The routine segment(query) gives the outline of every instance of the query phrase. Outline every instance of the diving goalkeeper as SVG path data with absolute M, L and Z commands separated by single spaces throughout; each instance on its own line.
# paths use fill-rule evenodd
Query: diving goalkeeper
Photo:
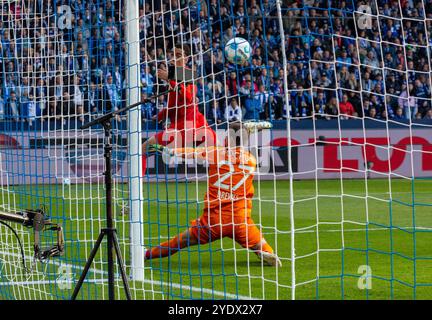
M 197 103 L 197 89 L 196 85 L 192 83 L 190 79 L 182 79 L 187 78 L 186 73 L 191 73 L 192 71 L 186 67 L 191 53 L 190 48 L 187 44 L 177 44 L 172 51 L 173 57 L 171 61 L 172 64 L 166 69 L 158 69 L 157 78 L 168 82 L 170 91 L 167 100 L 167 107 L 161 110 L 154 119 L 159 122 L 164 120 L 168 120 L 170 124 L 168 128 L 157 133 L 142 144 L 142 172 L 146 173 L 146 166 L 147 150 L 149 145 L 156 144 L 167 146 L 171 148 L 182 147 L 194 147 L 200 144 L 207 146 L 214 146 L 216 142 L 216 133 L 210 128 L 204 115 L 199 111 Z
M 252 250 L 265 264 L 273 266 L 282 266 L 281 261 L 273 251 L 272 247 L 267 243 L 262 234 L 251 218 L 252 200 L 254 194 L 253 179 L 256 166 L 256 158 L 241 146 L 241 139 L 236 135 L 236 144 L 227 143 L 226 147 L 192 148 L 180 148 L 172 149 L 159 145 L 150 145 L 150 150 L 162 153 L 163 157 L 180 157 L 186 159 L 204 160 L 209 164 L 208 171 L 208 181 L 207 192 L 205 196 L 205 205 L 202 215 L 194 221 L 189 229 L 156 247 L 145 251 L 145 260 L 166 257 L 173 254 L 186 247 L 199 244 L 203 245 L 225 237 L 232 238 L 243 247 Z

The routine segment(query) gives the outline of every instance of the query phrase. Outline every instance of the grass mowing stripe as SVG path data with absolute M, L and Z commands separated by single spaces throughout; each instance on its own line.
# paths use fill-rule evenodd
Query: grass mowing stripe
M 179 289 L 190 290 L 196 292 L 202 292 L 210 295 L 214 295 L 230 299 L 249 300 L 259 300 L 259 298 L 251 297 L 218 291 L 207 288 L 203 288 L 193 287 L 177 283 L 170 282 L 170 283 L 146 279 L 142 282 L 155 285 L 171 286 L 174 288 Z M 38 280 L 33 281 L 19 281 L 10 283 L 6 282 L 4 283 L 0 282 L 0 286 L 15 285 L 23 286 L 24 285 L 47 284 L 52 284 L 56 282 L 55 280 Z M 107 276 L 107 271 L 91 268 L 90 269 L 85 282 L 95 283 L 106 282 L 108 281 L 105 279 L 88 279 L 90 273 L 92 273 Z M 47 262 L 54 265 L 61 266 L 69 267 L 81 270 L 85 269 L 81 266 L 56 261 L 52 259 Z M 0 250 L 0 254 L 18 257 L 19 255 L 7 252 L 1 252 Z M 120 281 L 120 274 L 116 274 L 116 281 Z M 34 258 L 32 257 L 26 257 L 26 260 Z
M 342 188 L 339 180 L 293 181 L 295 197 L 312 199 L 308 201 L 295 202 L 295 246 L 297 255 L 304 258 L 296 260 L 297 299 L 346 299 L 413 299 L 413 286 L 417 288 L 416 298 L 432 299 L 432 271 L 428 262 L 419 258 L 432 259 L 430 248 L 432 241 L 432 217 L 428 209 L 410 201 L 412 194 L 411 181 L 397 179 L 387 180 L 372 179 L 367 181 L 344 179 Z M 172 256 L 170 271 L 166 260 L 155 260 L 146 264 L 145 276 L 149 283 L 132 284 L 133 295 L 139 299 L 150 298 L 162 299 L 167 290 L 159 286 L 169 271 L 171 280 L 179 285 L 178 289 L 171 287 L 176 299 L 212 299 L 230 295 L 247 297 L 290 299 L 290 232 L 290 221 L 286 214 L 288 207 L 286 199 L 288 182 L 278 181 L 255 181 L 256 189 L 260 188 L 260 198 L 255 198 L 252 216 L 262 229 L 269 245 L 278 244 L 278 254 L 283 260 L 284 266 L 280 269 L 263 267 L 260 262 L 250 258 L 250 253 L 228 238 L 206 245 L 189 248 Z M 13 191 L 19 205 L 26 206 L 30 203 L 50 201 L 53 220 L 62 223 L 65 229 L 66 251 L 62 259 L 82 267 L 97 235 L 93 233 L 105 224 L 99 213 L 104 207 L 104 198 L 98 196 L 102 187 L 97 185 L 76 185 L 58 192 L 59 186 L 11 186 L 3 192 Z M 189 184 L 180 182 L 168 184 L 168 190 L 157 188 L 157 184 L 145 182 L 145 213 L 143 246 L 150 248 L 188 226 L 202 211 L 202 203 L 206 187 L 205 183 Z M 373 289 L 367 294 L 358 288 L 358 267 L 365 264 L 365 250 L 366 210 L 369 215 L 368 234 L 369 262 L 373 275 Z M 130 264 L 129 247 L 129 216 L 116 216 L 116 223 L 126 264 Z M 430 180 L 415 180 L 416 201 L 431 204 L 432 184 Z M 106 283 L 93 283 L 86 286 L 88 299 L 100 299 L 106 297 Z M 17 253 L 16 248 L 8 243 L 9 237 L 0 231 L 0 250 Z M 170 213 L 177 212 L 169 218 L 171 234 L 166 232 L 168 223 L 164 206 L 167 191 L 169 193 Z M 37 290 L 51 293 L 54 298 L 66 298 L 53 286 L 47 285 Z M 364 195 L 367 183 L 368 195 L 376 195 L 376 198 L 349 197 L 345 195 Z M 30 288 L 15 294 L 23 298 L 34 290 Z M 104 270 L 101 256 L 94 265 L 95 269 Z M 26 238 L 25 247 L 31 246 L 32 233 Z M 127 190 L 127 185 L 116 185 L 116 191 Z M 412 220 L 412 206 L 416 207 L 415 225 Z M 9 298 L 10 293 L 2 287 L 0 293 Z M 44 237 L 44 243 L 51 243 L 53 237 Z M 415 252 L 412 236 L 412 232 L 416 233 Z M 390 197 L 393 201 L 391 216 L 389 210 Z M 336 197 L 320 197 L 327 194 L 339 195 Z M 413 269 L 412 259 L 416 259 L 416 270 Z M 320 246 L 318 251 L 316 233 L 318 233 Z M 313 251 L 320 255 L 318 260 L 313 255 Z M 276 188 L 276 199 L 283 201 L 266 200 L 274 198 Z M 7 270 L 13 276 L 15 270 Z M 388 194 L 390 182 L 392 193 Z M 65 200 L 64 195 L 73 200 Z M 222 294 L 216 297 L 215 291 Z M 343 237 L 345 246 L 340 242 Z M 179 199 L 186 199 L 183 204 Z M 170 285 L 163 282 L 162 286 Z M 344 227 L 342 234 L 341 223 Z

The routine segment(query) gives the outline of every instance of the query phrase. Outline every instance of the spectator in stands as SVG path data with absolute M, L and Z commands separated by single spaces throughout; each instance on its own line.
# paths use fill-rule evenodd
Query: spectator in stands
M 362 106 L 362 112 L 359 114 L 363 114 L 363 116 L 369 116 L 369 112 L 371 107 L 370 100 L 365 96 L 364 95 Z
M 142 88 L 143 93 L 149 96 L 153 94 L 154 82 L 154 77 L 151 72 L 150 67 L 149 65 L 146 65 L 142 74 L 141 79 L 141 83 L 143 90 Z
M 222 111 L 219 106 L 219 101 L 215 99 L 211 105 L 212 106 L 209 110 L 207 117 L 207 118 L 215 123 L 219 124 L 223 122 L 224 120 L 223 112 Z
M 268 69 L 266 68 L 262 68 L 261 70 L 261 74 L 259 75 L 258 80 L 259 85 L 264 85 L 264 88 L 267 90 L 271 89 L 270 88 L 270 78 L 268 74 Z
M 85 96 L 85 108 L 86 112 L 94 113 L 98 113 L 102 112 L 102 95 L 101 91 L 97 85 L 92 81 L 90 85 L 90 87 Z
M 362 75 L 362 79 L 361 83 L 362 85 L 362 90 L 371 92 L 373 88 L 373 82 L 370 77 L 370 73 L 368 72 L 363 72 Z
M 158 113 L 167 106 L 167 102 L 165 96 L 161 95 L 163 96 L 159 96 L 156 103 L 156 110 L 157 112 L 155 113 Z
M 323 88 L 330 88 L 332 85 L 332 80 L 328 77 L 327 72 L 322 72 L 321 74 L 321 78 L 318 80 L 317 85 Z
M 398 97 L 394 89 L 395 88 L 389 87 L 391 88 L 387 88 L 387 93 L 385 97 L 385 98 L 387 105 L 391 107 L 394 111 L 397 109 L 398 105 Z
M 384 108 L 381 113 L 381 114 L 377 116 L 379 119 L 384 120 L 388 120 L 388 114 L 387 109 Z
M 348 100 L 352 105 L 354 108 L 354 110 L 358 117 L 363 117 L 363 108 L 362 103 L 359 96 L 356 92 L 352 91 L 350 91 L 347 93 L 349 98 Z
M 73 112 L 73 101 L 68 91 L 63 91 L 63 95 L 60 101 L 60 106 L 59 111 L 56 115 L 59 120 L 61 119 L 65 121 L 66 121 L 66 119 L 62 119 L 62 116 L 68 115 L 75 114 L 75 112 Z
M 404 113 L 408 119 L 414 119 L 414 118 L 417 113 L 418 107 L 417 100 L 414 96 L 414 88 L 412 84 L 411 85 L 410 83 L 408 87 L 407 87 L 406 83 L 402 84 L 402 91 L 400 95 L 399 94 L 398 104 L 404 111 Z
M 357 116 L 357 114 L 353 106 L 348 100 L 348 95 L 346 94 L 344 94 L 342 98 L 342 100 L 339 104 L 339 112 L 341 116 L 341 119 L 351 119 L 349 118 L 353 116 Z
M 359 82 L 358 82 L 355 74 L 354 73 L 350 73 L 348 79 L 346 88 L 349 89 L 357 91 L 360 89 L 359 86 Z
M 273 80 L 273 82 L 270 87 L 270 90 L 274 96 L 281 97 L 282 97 L 283 87 L 282 82 L 281 84 L 281 79 L 278 77 L 274 77 Z
M 394 118 L 396 120 L 404 120 L 406 119 L 403 113 L 403 109 L 401 107 L 397 107 Z
M 29 78 L 27 77 L 22 77 L 21 81 L 21 85 L 20 85 L 18 90 L 17 91 L 19 96 L 29 95 L 32 89 L 29 83 Z
M 103 32 L 103 37 L 105 41 L 106 44 L 110 43 L 113 39 L 116 32 L 117 34 L 117 29 L 113 21 L 113 17 L 109 16 L 106 23 L 104 23 Z
M 342 62 L 346 64 L 352 64 L 352 60 L 350 56 L 348 56 L 348 54 L 346 50 L 347 49 L 343 49 L 341 53 L 341 57 L 340 55 L 337 59 L 338 62 Z
M 215 99 L 219 99 L 224 97 L 224 87 L 220 81 L 216 79 L 215 80 L 208 83 L 207 86 L 207 90 L 209 97 L 209 101 L 211 98 Z
M 33 95 L 29 95 L 29 92 L 25 91 L 21 97 L 21 102 L 20 100 L 21 106 L 21 110 L 22 120 L 27 122 L 31 128 L 36 118 L 36 104 L 32 96 Z
M 82 114 L 83 112 L 84 100 L 83 94 L 80 87 L 80 78 L 77 74 L 74 78 L 74 84 L 73 93 L 74 91 L 73 101 L 76 109 L 76 113 L 78 114 Z
M 375 108 L 373 107 L 372 106 L 369 110 L 369 117 L 372 118 L 377 118 L 377 112 Z
M 227 121 L 232 122 L 237 121 L 241 121 L 242 119 L 242 109 L 238 104 L 237 100 L 234 98 L 232 99 L 231 99 L 230 103 L 226 108 L 226 115 L 225 117 Z
M 227 87 L 229 94 L 229 96 L 236 96 L 238 93 L 238 87 L 237 74 L 235 71 L 231 71 L 228 79 L 227 80 Z
M 327 103 L 327 99 L 325 95 L 324 96 L 324 92 L 320 91 L 316 96 L 314 99 L 314 114 L 317 119 L 326 117 L 326 115 L 327 109 L 326 111 Z
M 333 116 L 337 116 L 339 114 L 339 110 L 337 98 L 333 96 L 334 97 L 331 97 L 329 102 L 328 103 L 326 108 L 326 112 L 329 116 L 330 119 L 332 115 Z
M 270 120 L 270 103 L 269 98 L 270 96 L 266 89 L 266 86 L 262 83 L 259 87 L 259 91 L 257 94 L 257 98 L 259 102 L 259 106 L 258 108 L 260 112 L 258 117 L 262 120 Z
M 145 120 L 153 120 L 153 119 L 156 115 L 157 114 L 155 104 L 147 99 L 149 98 L 148 97 L 146 93 L 142 93 L 141 96 L 141 100 L 143 103 L 141 107 L 142 117 Z
M 292 85 L 293 90 L 290 93 L 289 98 L 289 102 L 291 109 L 291 116 L 294 117 L 300 117 L 300 98 L 299 100 L 300 93 L 296 90 L 297 88 L 297 86 L 294 82 Z
M 257 95 L 258 91 L 258 87 L 256 82 L 252 82 L 252 78 L 251 74 L 247 74 L 244 76 L 244 80 L 239 90 L 241 102 L 245 107 L 245 112 L 243 118 L 248 120 L 255 119 L 259 119 L 259 115 L 261 111 L 260 107 L 260 103 Z
M 348 88 L 349 84 L 350 73 L 349 72 L 347 66 L 342 66 L 340 69 L 340 70 L 337 75 L 339 80 L 339 86 L 343 88 Z
M 367 54 L 367 55 L 364 60 L 364 64 L 371 67 L 375 68 L 379 68 L 380 67 L 380 63 L 376 54 L 374 50 L 370 50 Z
M 258 95 L 254 95 L 252 94 L 248 96 L 247 96 L 245 100 L 245 111 L 243 117 L 244 120 L 257 120 L 260 118 L 260 114 L 263 112 L 261 108 L 260 102 L 258 98 Z
M 308 90 L 303 90 L 303 86 L 299 86 L 298 88 L 300 92 L 300 94 L 297 100 L 297 104 L 298 103 L 295 107 L 300 109 L 299 111 L 301 115 L 301 117 L 305 117 L 311 115 L 312 111 L 312 99 L 310 94 Z
M 121 100 L 121 96 L 117 87 L 113 82 L 113 78 L 110 74 L 107 78 L 107 83 L 106 81 L 105 89 L 109 98 L 110 104 L 112 109 L 107 111 L 113 111 L 117 110 L 120 106 Z
M 200 104 L 198 104 L 200 112 L 204 114 L 206 113 L 204 109 L 209 106 L 209 101 L 211 100 L 212 94 L 212 93 L 207 85 L 205 85 L 204 78 L 203 80 L 202 78 L 198 80 L 197 90 L 197 94 L 196 95 Z
M 9 95 L 9 99 L 8 99 L 6 108 L 6 112 L 7 116 L 17 122 L 20 120 L 20 110 L 21 108 L 20 103 L 17 98 L 16 92 L 15 91 L 11 91 Z
M 430 108 L 430 103 L 429 101 L 431 97 L 431 93 L 427 85 L 423 83 L 420 79 L 416 79 L 414 85 L 415 85 L 414 90 L 414 94 L 417 98 L 418 106 L 418 112 L 422 114 L 422 115 L 426 113 L 426 110 Z
M 44 79 L 40 78 L 37 81 L 36 86 L 35 88 L 31 88 L 28 94 L 28 96 L 30 100 L 34 100 L 36 115 L 39 116 L 46 113 L 45 109 L 46 109 L 47 98 L 46 100 L 47 93 L 47 87 L 45 82 Z
M 0 86 L 0 120 L 6 119 L 5 118 L 5 107 L 6 109 L 5 99 L 3 98 L 2 89 Z
M 376 109 L 378 115 L 379 114 L 380 114 L 384 108 L 384 104 L 381 98 L 382 98 L 381 96 L 374 94 L 370 94 L 372 95 L 369 95 L 370 106 Z
M 240 94 L 245 95 L 253 95 L 258 92 L 258 86 L 256 82 L 254 81 L 253 80 L 251 74 L 246 74 L 240 88 Z

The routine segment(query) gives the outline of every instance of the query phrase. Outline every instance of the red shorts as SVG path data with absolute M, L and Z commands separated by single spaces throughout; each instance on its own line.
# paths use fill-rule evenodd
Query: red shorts
M 255 224 L 251 217 L 238 217 L 230 215 L 221 215 L 214 213 L 209 214 L 204 214 L 199 218 L 193 221 L 189 231 L 197 239 L 199 244 L 205 244 L 226 237 L 233 239 L 243 247 L 246 248 L 250 248 L 259 244 L 263 239 L 262 233 Z
M 168 128 L 155 134 L 156 143 L 164 146 L 168 146 L 170 148 L 181 148 L 192 147 L 192 148 L 200 146 L 203 147 L 211 147 L 216 146 L 217 142 L 216 135 L 215 131 L 208 126 L 204 126 L 197 128 L 188 128 L 182 129 L 172 128 Z

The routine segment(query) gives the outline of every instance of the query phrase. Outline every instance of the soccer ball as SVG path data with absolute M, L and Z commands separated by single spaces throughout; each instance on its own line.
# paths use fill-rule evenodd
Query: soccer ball
M 248 41 L 240 37 L 236 37 L 228 41 L 225 47 L 225 55 L 228 61 L 235 64 L 243 65 L 250 58 L 251 52 L 251 47 Z

